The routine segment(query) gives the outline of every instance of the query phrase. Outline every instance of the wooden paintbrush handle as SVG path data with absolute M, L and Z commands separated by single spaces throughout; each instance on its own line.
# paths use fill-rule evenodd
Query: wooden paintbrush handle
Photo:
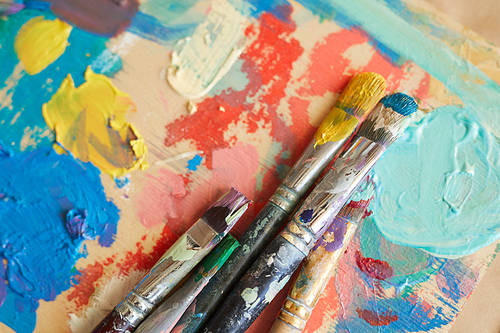
M 244 332 L 260 314 L 269 303 L 273 300 L 276 295 L 285 285 L 306 255 L 285 239 L 279 234 L 269 245 L 259 258 L 257 259 L 225 301 L 211 320 L 203 332 L 218 333 L 231 333 Z
M 274 323 L 269 332 L 270 333 L 300 333 L 303 331 L 302 330 L 287 323 L 278 318 L 277 318 Z
M 94 329 L 91 333 L 129 333 L 134 331 L 135 327 L 133 326 L 120 315 L 121 314 L 114 309 L 110 314 L 103 319 Z

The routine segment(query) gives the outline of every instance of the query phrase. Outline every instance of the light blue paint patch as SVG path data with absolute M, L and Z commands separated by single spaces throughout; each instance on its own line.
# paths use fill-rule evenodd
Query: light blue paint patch
M 131 183 L 131 179 L 129 174 L 126 175 L 122 177 L 117 178 L 115 177 L 114 179 L 115 183 L 118 188 L 123 188 L 130 184 Z
M 81 248 L 84 239 L 98 239 L 99 245 L 108 247 L 113 243 L 119 218 L 118 209 L 112 202 L 107 200 L 101 183 L 99 170 L 90 163 L 82 163 L 67 155 L 60 155 L 46 148 L 27 153 L 20 153 L 9 156 L 0 156 L 0 221 L 4 221 L 0 226 L 0 265 L 3 259 L 7 260 L 6 272 L 0 277 L 7 280 L 7 295 L 0 309 L 0 321 L 20 333 L 32 332 L 36 321 L 36 310 L 39 300 L 52 301 L 62 292 L 70 288 L 75 276 L 79 272 L 73 268 L 78 259 L 84 257 L 86 251 Z
M 329 0 L 315 0 L 311 1 L 307 0 L 298 0 L 302 5 L 316 15 L 320 16 L 320 21 L 327 20 L 335 20 L 336 23 L 343 28 L 349 29 L 358 28 L 358 23 L 349 16 L 344 14 L 334 2 Z M 394 52 L 391 48 L 387 47 L 382 41 L 371 35 L 367 34 L 366 37 L 368 38 L 369 44 L 373 46 L 383 57 L 395 65 L 400 66 L 406 62 L 406 58 L 402 54 Z
M 127 30 L 127 31 L 135 34 L 145 39 L 158 43 L 158 44 L 172 47 L 179 39 L 187 37 L 193 34 L 196 28 L 203 20 L 198 22 L 171 24 L 164 23 L 153 16 L 140 12 L 138 12 L 132 21 L 131 25 Z
M 196 171 L 197 169 L 197 168 L 201 163 L 203 159 L 201 156 L 197 154 L 192 159 L 188 161 L 188 167 L 187 167 L 189 171 L 187 172 Z
M 84 73 L 87 66 L 92 65 L 92 69 L 97 73 L 101 73 L 111 76 L 121 68 L 121 59 L 115 55 L 112 66 L 105 61 L 95 62 L 102 54 L 107 52 L 105 45 L 108 40 L 85 32 L 74 27 L 69 38 L 69 43 L 64 54 L 40 73 L 32 76 L 25 73 L 19 80 L 16 86 L 6 92 L 12 95 L 12 104 L 0 109 L 0 139 L 14 151 L 21 151 L 21 141 L 27 128 L 33 130 L 37 127 L 37 131 L 31 139 L 36 143 L 36 147 L 27 147 L 28 150 L 44 147 L 51 146 L 54 138 L 50 135 L 40 136 L 41 132 L 49 131 L 41 112 L 43 103 L 48 102 L 52 96 L 57 90 L 65 77 L 71 74 L 77 86 L 84 82 Z M 38 10 L 23 10 L 15 15 L 11 16 L 6 20 L 0 20 L 0 56 L 2 63 L 0 70 L 0 89 L 6 89 L 6 82 L 13 72 L 19 61 L 14 50 L 14 43 L 15 35 L 12 31 L 17 31 L 30 19 L 41 14 Z M 49 12 L 44 12 L 45 19 L 55 19 L 54 15 Z M 15 116 L 20 113 L 19 117 Z
M 384 236 L 392 242 L 402 245 L 417 247 L 440 256 L 445 257 L 470 254 L 497 239 L 500 232 L 500 148 L 494 137 L 479 123 L 472 120 L 474 116 L 465 109 L 448 106 L 435 111 L 408 128 L 404 135 L 389 148 L 385 156 L 373 168 L 378 191 L 373 202 L 373 219 Z
M 243 91 L 250 82 L 246 72 L 242 68 L 245 60 L 238 58 L 231 67 L 227 74 L 222 77 L 216 85 L 212 88 L 208 94 L 211 97 L 217 96 L 223 93 L 227 93 L 239 91 Z
M 198 0 L 151 0 L 141 3 L 140 8 L 139 7 L 141 13 L 155 17 L 160 22 L 164 24 L 165 26 L 174 25 L 180 22 L 187 23 L 186 19 L 190 20 L 191 23 L 197 17 L 199 18 L 195 21 L 199 21 L 203 19 L 203 15 L 194 10 L 190 10 L 195 4 L 199 2 Z M 187 13 L 190 15 L 185 15 Z

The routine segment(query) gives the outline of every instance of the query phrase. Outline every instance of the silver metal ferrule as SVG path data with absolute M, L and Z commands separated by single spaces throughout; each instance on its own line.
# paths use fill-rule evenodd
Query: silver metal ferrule
M 316 139 L 312 140 L 296 162 L 285 178 L 280 186 L 269 200 L 290 214 L 301 198 L 309 189 L 337 153 L 350 137 L 334 142 L 326 142 L 325 144 L 314 146 Z
M 316 241 L 324 232 L 328 227 L 342 207 L 348 200 L 354 191 L 363 180 L 374 165 L 385 151 L 385 147 L 363 137 L 356 136 L 350 145 L 348 150 L 341 155 L 311 193 L 305 200 L 303 204 L 297 211 L 289 225 L 293 224 L 303 227 L 296 230 L 300 230 L 298 234 L 287 227 L 283 232 L 293 233 L 300 239 L 304 233 L 303 229 L 308 230 L 313 240 L 304 243 L 310 249 L 313 247 Z

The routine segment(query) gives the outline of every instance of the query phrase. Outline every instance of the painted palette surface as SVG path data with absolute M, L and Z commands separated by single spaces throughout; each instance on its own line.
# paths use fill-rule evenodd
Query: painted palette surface
M 355 73 L 374 71 L 387 78 L 388 92 L 401 91 L 417 98 L 421 110 L 403 137 L 391 147 L 372 172 L 376 188 L 370 216 L 364 221 L 306 328 L 306 332 L 440 332 L 448 329 L 500 248 L 495 243 L 500 231 L 500 122 L 499 50 L 419 3 L 383 0 L 249 1 L 238 0 L 125 2 L 119 7 L 113 2 L 88 1 L 88 7 L 77 1 L 52 1 L 52 7 L 26 8 L 0 20 L 0 267 L 0 332 L 89 332 L 164 253 L 224 191 L 233 185 L 255 202 L 233 231 L 238 237 L 273 192 L 307 144 L 346 83 Z M 261 332 L 270 327 L 286 293 L 281 293 L 249 331 Z

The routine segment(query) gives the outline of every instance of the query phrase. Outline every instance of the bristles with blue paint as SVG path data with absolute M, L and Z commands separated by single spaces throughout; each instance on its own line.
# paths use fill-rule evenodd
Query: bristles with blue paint
M 357 136 L 361 136 L 386 147 L 393 143 L 405 130 L 411 121 L 412 114 L 416 112 L 418 107 L 414 99 L 407 95 L 402 93 L 394 93 L 383 98 L 377 105 L 362 124 L 359 129 Z
M 407 95 L 403 93 L 398 92 L 384 97 L 380 102 L 382 104 L 386 107 L 390 107 L 395 111 L 404 116 L 407 116 L 411 114 L 416 111 L 417 105 L 414 99 Z

